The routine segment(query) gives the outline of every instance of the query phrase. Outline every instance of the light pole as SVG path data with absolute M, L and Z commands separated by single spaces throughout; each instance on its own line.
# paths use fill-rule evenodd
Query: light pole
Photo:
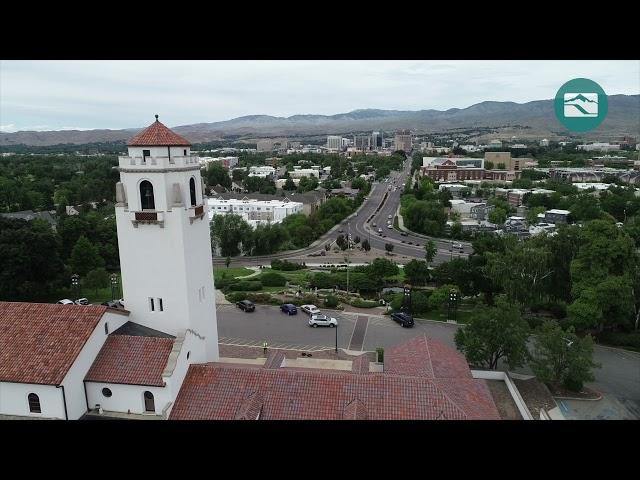
M 449 296 L 449 313 L 448 317 L 450 317 L 450 313 L 452 309 L 453 311 L 453 320 L 455 323 L 456 319 L 456 311 L 457 297 L 457 293 L 455 290 L 451 290 Z
M 74 288 L 76 296 L 76 300 L 80 298 L 79 293 L 79 275 L 74 273 L 71 277 L 72 288 L 73 287 Z
M 338 324 L 336 321 L 335 330 L 335 349 L 336 355 L 338 352 Z
M 110 277 L 111 285 L 112 301 L 115 300 L 115 289 L 117 285 L 118 281 L 118 276 L 114 273 L 112 273 Z

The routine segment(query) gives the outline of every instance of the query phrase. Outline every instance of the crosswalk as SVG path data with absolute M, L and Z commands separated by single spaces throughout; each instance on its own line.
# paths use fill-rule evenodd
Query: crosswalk
M 332 349 L 331 346 L 312 345 L 278 342 L 272 342 L 267 345 L 271 349 L 276 349 L 291 350 L 309 352 L 315 352 Z M 225 337 L 223 336 L 218 339 L 218 344 L 233 346 L 258 347 L 263 348 L 263 340 L 253 340 L 234 337 Z

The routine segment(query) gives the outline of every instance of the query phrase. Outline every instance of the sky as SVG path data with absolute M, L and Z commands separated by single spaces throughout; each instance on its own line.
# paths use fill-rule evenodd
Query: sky
M 588 78 L 600 84 L 607 94 L 640 94 L 640 61 L 460 61 L 349 61 L 345 60 L 259 61 L 2 61 L 0 65 L 0 131 L 141 128 L 153 122 L 155 113 L 168 126 L 224 121 L 241 116 L 262 114 L 283 117 L 300 114 L 316 114 L 331 115 L 366 108 L 405 110 L 464 108 L 483 101 L 511 101 L 519 103 L 553 98 L 564 82 L 579 77 Z

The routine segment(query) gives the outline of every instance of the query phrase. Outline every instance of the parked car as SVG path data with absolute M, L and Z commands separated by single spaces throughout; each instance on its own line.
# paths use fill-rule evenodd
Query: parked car
M 250 301 L 245 299 L 236 303 L 236 307 L 246 312 L 251 312 L 255 311 L 255 305 L 254 303 Z
M 393 225 L 392 224 L 388 224 L 387 227 L 387 228 L 392 229 L 393 227 Z
M 317 306 L 313 305 L 303 305 L 300 307 L 302 311 L 310 315 L 315 315 L 320 313 L 320 309 Z
M 69 299 L 62 299 L 57 302 L 57 304 L 67 305 L 71 305 L 75 304 L 75 302 Z
M 321 326 L 328 326 L 332 328 L 337 327 L 338 323 L 336 319 L 332 317 L 329 317 L 323 314 L 318 314 L 316 315 L 312 315 L 309 321 L 309 326 L 316 328 L 316 327 Z
M 408 235 L 408 233 L 406 232 L 401 232 L 401 236 L 407 237 Z
M 326 256 L 326 252 L 327 251 L 323 250 L 320 252 L 320 256 Z
M 390 213 L 388 216 L 388 219 L 392 219 L 392 215 Z
M 282 312 L 292 315 L 297 314 L 297 308 L 295 305 L 291 304 L 282 304 L 280 308 Z
M 378 228 L 378 233 L 382 233 L 383 232 L 382 228 Z
M 79 298 L 81 299 L 78 299 L 74 302 L 78 305 L 89 305 L 89 302 L 87 298 Z
M 372 225 L 374 228 L 378 226 L 377 225 L 374 221 L 372 224 Z
M 409 315 L 403 312 L 397 312 L 391 314 L 391 318 L 395 321 L 402 325 L 402 327 L 408 328 L 414 326 L 414 321 L 411 315 Z
M 110 301 L 106 301 L 101 304 L 110 308 L 122 309 L 124 308 L 123 304 L 116 300 L 108 300 Z

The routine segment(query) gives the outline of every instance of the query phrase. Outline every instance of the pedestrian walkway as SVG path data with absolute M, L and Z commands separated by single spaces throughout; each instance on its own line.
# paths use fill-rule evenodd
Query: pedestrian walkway
M 369 320 L 367 316 L 359 316 L 355 325 L 353 331 L 351 339 L 349 346 L 349 350 L 356 351 L 362 350 L 363 345 Z
M 328 346 L 312 345 L 277 342 L 268 343 L 268 348 L 273 349 L 291 350 L 309 352 L 316 352 L 331 349 L 332 347 Z M 234 337 L 219 337 L 218 343 L 224 345 L 237 346 L 258 347 L 263 348 L 263 340 L 253 340 Z

